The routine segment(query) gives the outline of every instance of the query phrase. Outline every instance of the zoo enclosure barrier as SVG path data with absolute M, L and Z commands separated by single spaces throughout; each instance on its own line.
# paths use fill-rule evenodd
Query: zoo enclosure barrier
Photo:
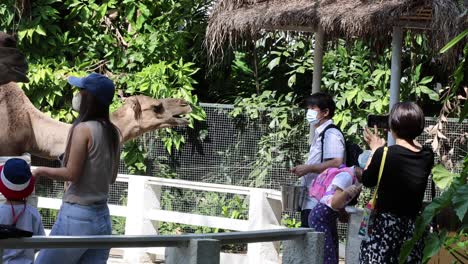
M 282 263 L 287 264 L 319 264 L 323 263 L 324 240 L 324 234 L 319 232 L 313 232 L 313 229 L 301 229 L 264 230 L 254 231 L 196 235 L 134 236 L 81 236 L 59 237 L 47 237 L 39 236 L 30 238 L 10 239 L 0 240 L 0 256 L 2 256 L 4 249 L 19 249 L 70 248 L 106 248 L 129 247 L 166 247 L 166 264 L 219 264 L 221 244 L 244 243 L 251 243 L 275 241 L 285 241 L 284 246 L 284 253 L 282 259 Z M 3 259 L 0 257 L 0 264 L 3 264 Z
M 166 222 L 207 227 L 238 231 L 248 231 L 285 228 L 281 225 L 281 192 L 274 190 L 207 183 L 153 177 L 118 174 L 117 183 L 128 183 L 126 205 L 109 204 L 110 214 L 116 216 L 125 217 L 125 235 L 158 235 L 159 222 Z M 161 189 L 171 187 L 209 192 L 243 195 L 248 199 L 248 220 L 231 218 L 165 210 L 161 209 Z M 279 263 L 279 242 L 263 242 L 247 245 L 247 255 L 233 254 L 222 254 L 222 258 L 228 263 L 234 263 L 234 259 L 239 263 Z M 163 249 L 147 249 L 141 248 L 131 249 L 124 249 L 124 259 L 132 263 L 138 263 L 148 252 L 158 255 L 164 255 Z M 63 200 L 56 198 L 37 196 L 37 208 L 58 210 Z M 229 257 L 233 262 L 228 262 Z

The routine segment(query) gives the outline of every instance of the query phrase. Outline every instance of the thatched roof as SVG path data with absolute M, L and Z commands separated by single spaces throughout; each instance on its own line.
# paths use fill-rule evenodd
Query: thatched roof
M 215 5 L 209 20 L 206 35 L 206 44 L 210 56 L 221 54 L 226 45 L 234 46 L 239 43 L 241 39 L 255 39 L 262 30 L 282 30 L 315 31 L 319 25 L 324 29 L 327 39 L 343 38 L 347 39 L 358 38 L 378 40 L 385 40 L 389 46 L 388 38 L 391 34 L 394 25 L 401 25 L 408 28 L 426 29 L 431 30 L 429 34 L 434 50 L 439 49 L 459 32 L 466 24 L 466 12 L 463 18 L 455 1 L 449 0 L 288 0 L 219 0 Z

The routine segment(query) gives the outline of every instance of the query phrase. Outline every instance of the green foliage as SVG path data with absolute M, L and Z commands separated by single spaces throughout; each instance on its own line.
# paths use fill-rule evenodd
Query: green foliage
M 391 55 L 390 50 L 386 49 L 381 56 L 377 56 L 363 41 L 356 41 L 350 48 L 346 48 L 344 42 L 340 41 L 335 49 L 325 53 L 323 61 L 323 71 L 324 75 L 322 79 L 324 89 L 335 96 L 335 100 L 337 107 L 337 111 L 334 120 L 346 134 L 348 138 L 354 141 L 358 141 L 362 136 L 356 133 L 360 127 L 365 127 L 368 114 L 381 114 L 388 113 L 389 106 L 390 64 Z M 424 76 L 421 71 L 423 64 L 423 58 L 419 58 L 416 62 L 417 66 L 404 68 L 402 73 L 401 96 L 402 100 L 422 100 L 423 95 L 427 95 L 429 99 L 435 101 L 439 100 L 438 94 L 427 86 L 433 82 L 433 76 Z M 423 40 L 420 40 L 422 45 Z
M 466 67 L 465 65 L 468 59 L 468 43 L 466 43 L 463 49 L 463 55 L 461 60 L 458 64 L 452 76 L 453 81 L 451 84 L 450 89 L 447 94 L 444 100 L 450 100 L 455 97 L 458 93 L 461 87 L 462 83 L 466 76 L 465 75 Z M 446 52 L 468 36 L 468 29 L 467 29 L 452 40 L 443 47 L 440 53 L 444 53 Z M 460 114 L 459 122 L 462 122 L 468 115 L 468 100 L 465 100 L 465 103 Z M 466 90 L 466 85 L 465 88 Z
M 257 187 L 264 186 L 264 181 L 272 165 L 291 167 L 298 163 L 303 158 L 303 154 L 298 150 L 304 141 L 304 134 L 306 122 L 304 116 L 305 112 L 298 107 L 295 102 L 295 98 L 291 92 L 285 95 L 278 95 L 273 91 L 265 91 L 258 96 L 255 94 L 248 98 L 239 99 L 235 104 L 235 109 L 229 114 L 235 118 L 246 118 L 255 124 L 261 122 L 268 122 L 268 127 L 258 144 L 259 148 L 250 176 L 254 181 L 251 183 Z
M 464 162 L 464 168 L 461 174 L 456 174 L 450 173 L 439 166 L 435 167 L 432 172 L 434 176 L 434 180 L 438 186 L 444 186 L 449 182 L 448 188 L 438 197 L 437 197 L 426 207 L 421 215 L 417 218 L 415 230 L 412 239 L 405 242 L 401 249 L 399 262 L 404 263 L 417 241 L 423 237 L 426 229 L 430 224 L 432 220 L 442 209 L 450 207 L 454 209 L 460 221 L 464 224 L 459 231 L 458 239 L 462 239 L 467 236 L 466 230 L 468 202 L 466 198 L 468 194 L 468 188 L 466 181 L 468 174 L 468 155 Z M 452 237 L 447 237 L 447 230 L 442 230 L 438 233 L 435 232 L 430 234 L 428 242 L 425 249 L 423 258 L 425 263 L 435 254 L 436 254 L 442 245 L 448 249 L 453 251 L 452 245 L 454 241 Z M 466 244 L 462 243 L 463 248 L 452 255 L 457 254 L 466 255 Z
M 119 82 L 122 86 L 126 86 L 125 92 L 129 94 L 144 94 L 156 98 L 181 98 L 186 100 L 193 106 L 193 110 L 190 114 L 190 122 L 189 127 L 193 127 L 194 120 L 202 121 L 207 117 L 202 108 L 197 105 L 198 101 L 197 97 L 192 95 L 193 86 L 196 82 L 191 76 L 197 72 L 193 67 L 193 63 L 184 63 L 181 58 L 178 62 L 168 63 L 163 61 L 156 64 L 149 65 L 133 75 L 124 76 Z M 174 147 L 177 151 L 184 142 L 185 144 L 185 138 L 170 129 L 158 130 L 158 134 L 162 140 L 167 151 L 171 153 Z M 141 157 L 145 155 L 142 153 L 138 155 L 141 163 Z M 142 166 L 139 170 L 144 169 Z
M 146 164 L 147 152 L 144 148 L 140 141 L 136 140 L 133 140 L 124 145 L 123 150 L 121 154 L 121 158 L 126 164 L 130 174 L 136 174 L 138 175 L 145 174 L 147 168 Z
M 53 225 L 48 223 L 54 223 L 54 222 L 57 218 L 59 210 L 58 212 L 58 210 L 42 208 L 38 208 L 38 211 L 41 216 L 44 226 L 45 229 L 51 229 Z M 45 220 L 47 221 L 44 221 Z
M 222 208 L 221 214 L 222 216 L 227 218 L 236 219 L 247 220 L 247 217 L 246 212 L 248 212 L 248 207 L 247 205 L 241 197 L 237 195 L 227 201 L 227 205 L 223 205 Z
M 446 232 L 443 232 L 440 237 L 435 233 L 433 233 L 429 234 L 425 241 L 426 241 L 425 246 L 423 252 L 423 257 L 424 255 L 422 262 L 425 263 L 432 257 L 437 254 L 445 239 L 447 234 Z
M 417 241 L 422 238 L 426 227 L 430 224 L 433 218 L 442 210 L 448 208 L 453 208 L 459 221 L 462 223 L 458 231 L 455 235 L 447 235 L 447 230 L 443 229 L 438 232 L 434 232 L 429 235 L 423 254 L 423 263 L 427 263 L 442 247 L 446 248 L 451 255 L 460 263 L 464 263 L 468 259 L 467 248 L 468 243 L 466 239 L 468 235 L 467 230 L 468 216 L 467 218 L 468 202 L 468 187 L 467 183 L 468 175 L 468 155 L 464 157 L 463 167 L 461 173 L 457 174 L 450 172 L 441 165 L 436 165 L 432 171 L 433 179 L 437 186 L 443 190 L 441 196 L 437 197 L 428 205 L 417 219 L 414 234 L 412 238 L 403 244 L 400 254 L 399 263 L 404 263 Z M 458 89 L 465 76 L 465 64 L 468 57 L 468 44 L 465 44 L 462 58 L 458 64 L 452 76 L 453 81 L 449 90 L 444 100 L 452 100 L 456 98 L 458 93 Z M 465 30 L 446 45 L 440 52 L 444 53 L 455 45 L 468 35 L 468 30 Z M 468 102 L 467 100 L 460 116 L 460 122 L 462 122 L 468 113 Z
M 422 96 L 425 95 L 429 96 L 430 99 L 434 101 L 439 101 L 439 95 L 434 91 L 427 86 L 427 84 L 432 82 L 433 78 L 432 76 L 428 76 L 422 77 L 421 74 L 421 70 L 422 64 L 418 64 L 413 71 L 410 67 L 404 70 L 409 72 L 408 76 L 402 79 L 401 88 L 406 97 L 409 98 L 413 97 L 415 99 L 419 101 Z
M 301 162 L 304 156 L 303 150 L 299 147 L 307 140 L 307 129 L 303 111 L 299 106 L 300 100 L 310 93 L 310 84 L 304 92 L 302 81 L 312 72 L 313 64 L 310 41 L 303 37 L 292 37 L 280 34 L 266 34 L 264 38 L 256 42 L 256 52 L 262 51 L 258 72 L 264 73 L 261 67 L 269 68 L 270 72 L 267 76 L 261 75 L 259 81 L 262 92 L 248 97 L 239 96 L 236 100 L 232 116 L 245 118 L 252 122 L 268 122 L 269 126 L 259 143 L 259 148 L 253 170 L 250 175 L 255 181 L 255 186 L 262 186 L 272 166 L 291 167 Z M 391 52 L 387 48 L 380 57 L 361 41 L 357 41 L 346 47 L 344 41 L 338 41 L 335 47 L 324 53 L 322 89 L 334 95 L 337 108 L 334 119 L 349 140 L 359 142 L 363 139 L 358 132 L 360 128 L 365 127 L 368 114 L 382 114 L 388 112 L 389 104 L 390 69 Z M 430 100 L 438 100 L 438 94 L 429 88 L 433 81 L 433 77 L 424 75 L 422 69 L 428 58 L 410 52 L 414 66 L 410 65 L 404 68 L 402 78 L 402 98 L 406 100 L 419 100 L 423 102 Z M 244 53 L 237 53 L 232 67 L 235 85 L 253 87 L 252 77 L 249 82 L 239 79 L 239 68 L 245 73 L 252 73 L 251 61 Z M 419 35 L 415 39 L 416 45 L 424 47 L 426 40 Z M 285 75 L 285 80 L 278 79 L 277 75 Z M 275 40 L 273 48 L 267 45 Z
M 125 226 L 126 218 L 124 217 L 115 216 L 111 216 L 112 230 L 112 235 L 124 235 L 125 233 Z
M 125 227 L 126 219 L 125 217 L 115 216 L 111 216 L 112 230 L 112 235 L 124 235 L 125 233 Z M 125 191 L 125 194 L 122 194 L 120 199 L 119 201 L 121 205 L 126 206 L 127 204 L 127 196 L 126 192 L 128 191 Z
M 292 88 L 292 87 L 297 85 L 297 81 L 299 76 L 304 75 L 306 71 L 310 71 L 313 67 L 313 63 L 310 44 L 311 42 L 306 38 L 297 38 L 289 39 L 291 38 L 280 34 L 280 38 L 276 41 L 284 45 L 276 46 L 274 50 L 270 51 L 273 58 L 268 64 L 268 68 L 272 70 L 278 66 L 284 65 L 287 72 L 285 73 L 288 78 L 287 81 L 287 86 Z M 283 44 L 282 41 L 286 41 L 286 45 Z
M 70 122 L 77 116 L 70 108 L 73 91 L 66 82 L 66 77 L 72 75 L 82 76 L 94 71 L 106 74 L 115 81 L 117 87 L 128 95 L 143 94 L 158 98 L 183 98 L 192 104 L 193 111 L 190 115 L 190 122 L 205 119 L 205 114 L 198 105 L 198 99 L 193 93 L 196 82 L 193 76 L 199 69 L 195 66 L 200 61 L 205 59 L 202 55 L 202 43 L 206 22 L 206 11 L 210 3 L 204 0 L 155 1 L 145 0 L 107 0 L 103 1 L 91 0 L 41 0 L 24 2 L 31 5 L 29 13 L 17 6 L 17 1 L 7 0 L 0 2 L 0 30 L 17 32 L 20 47 L 26 55 L 30 63 L 29 77 L 31 82 L 22 86 L 30 99 L 40 110 L 61 121 Z M 184 138 L 171 130 L 165 130 L 158 134 L 169 152 L 180 147 L 184 142 Z M 125 158 L 127 162 L 135 161 L 131 165 L 133 171 L 140 171 L 144 169 L 141 161 L 145 153 L 128 154 L 134 151 L 142 151 L 133 146 L 127 146 Z M 114 100 L 114 110 L 122 103 L 118 100 Z
M 247 46 L 248 51 L 234 51 L 234 56 L 229 74 L 230 79 L 223 81 L 223 85 L 222 89 L 226 90 L 226 86 L 233 86 L 227 91 L 221 91 L 220 100 L 233 102 L 238 97 L 246 98 L 255 93 L 259 95 L 266 90 L 274 90 L 281 94 L 286 94 L 294 90 L 298 94 L 303 94 L 302 90 L 310 90 L 310 80 L 312 69 L 311 42 L 308 37 L 292 37 L 283 32 L 271 32 L 265 34 L 261 39 Z
M 238 52 L 234 52 L 234 59 L 232 63 L 232 75 L 235 79 L 234 88 L 240 92 L 237 96 L 243 97 L 247 97 L 253 94 L 259 94 L 262 89 L 270 84 L 273 78 L 269 75 L 269 71 L 268 69 L 270 65 L 267 66 L 268 61 L 268 57 L 264 57 L 257 63 L 256 53 L 253 53 L 254 59 L 248 57 L 246 53 Z M 245 61 L 248 59 L 252 60 L 254 65 L 250 65 Z
M 281 222 L 282 224 L 283 225 L 289 228 L 299 228 L 301 226 L 301 222 L 296 220 L 295 218 L 291 217 L 288 215 L 283 215 Z
M 447 187 L 451 185 L 452 181 L 456 178 L 456 174 L 449 172 L 446 168 L 439 164 L 434 167 L 432 171 L 433 173 L 433 179 L 439 189 L 446 189 Z
M 346 49 L 343 41 L 338 45 L 336 50 L 327 52 L 324 56 L 324 75 L 322 79 L 325 90 L 335 95 L 335 99 L 337 110 L 334 120 L 347 135 L 355 140 L 361 137 L 357 134 L 358 128 L 366 126 L 367 115 L 371 113 L 376 114 L 381 114 L 388 111 L 389 99 L 389 89 L 390 71 L 388 67 L 389 57 L 388 51 L 382 58 L 376 59 L 370 49 L 364 43 L 357 41 L 350 50 Z
M 195 210 L 191 213 L 204 215 L 217 216 L 233 219 L 247 220 L 248 207 L 247 200 L 237 195 L 229 197 L 224 194 L 209 192 L 203 192 L 202 194 L 192 191 L 184 191 L 183 194 L 179 194 L 166 190 L 162 195 L 161 202 L 162 208 L 166 210 L 183 211 L 178 209 L 182 201 L 186 201 L 190 204 L 194 203 L 197 205 Z M 213 233 L 232 232 L 224 229 L 190 225 L 175 223 L 161 222 L 159 228 L 160 234 L 170 234 L 193 233 L 199 234 L 208 233 Z M 245 251 L 245 246 L 236 244 L 234 245 L 223 245 L 222 250 L 225 251 L 233 251 L 237 252 L 241 251 Z
M 461 41 L 467 36 L 468 36 L 468 29 L 467 29 L 461 33 L 453 39 L 446 44 L 440 51 L 441 55 L 442 54 L 446 52 L 452 48 Z

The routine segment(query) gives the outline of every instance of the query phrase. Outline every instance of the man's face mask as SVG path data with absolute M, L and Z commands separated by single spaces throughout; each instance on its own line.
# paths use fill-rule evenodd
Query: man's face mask
M 78 94 L 75 94 L 72 100 L 72 109 L 78 112 L 80 111 L 81 100 L 82 98 L 81 93 L 76 93 Z
M 320 119 L 317 118 L 318 114 L 318 112 L 314 110 L 310 109 L 308 109 L 306 114 L 306 118 L 309 124 L 314 125 L 318 124 L 320 120 Z
M 365 150 L 358 156 L 358 160 L 359 166 L 360 168 L 364 169 L 367 164 L 368 161 L 371 155 L 371 151 L 369 150 Z

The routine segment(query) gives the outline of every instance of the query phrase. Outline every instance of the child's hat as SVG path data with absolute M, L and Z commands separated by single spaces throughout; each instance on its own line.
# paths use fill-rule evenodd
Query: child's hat
M 17 158 L 13 158 L 8 160 L 7 160 L 3 166 L 0 166 L 0 192 L 4 195 L 6 199 L 11 200 L 22 200 L 29 196 L 33 192 L 34 188 L 34 183 L 35 181 L 32 175 L 30 168 L 28 164 L 25 160 Z

